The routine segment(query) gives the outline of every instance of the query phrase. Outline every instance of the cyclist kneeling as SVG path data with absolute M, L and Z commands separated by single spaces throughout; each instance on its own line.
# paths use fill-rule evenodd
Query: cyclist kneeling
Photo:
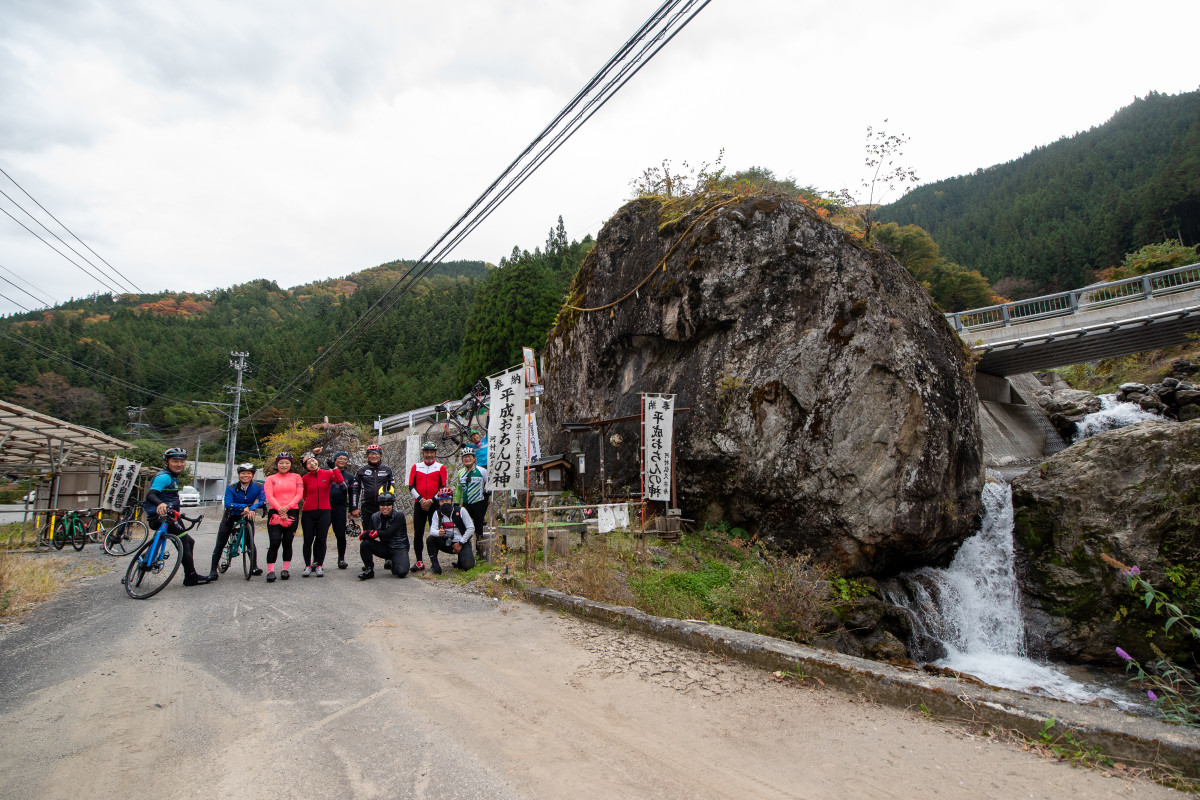
M 182 528 L 174 518 L 175 514 L 180 509 L 178 477 L 186 467 L 187 451 L 181 448 L 170 448 L 163 453 L 165 468 L 154 477 L 147 493 L 144 508 L 150 528 L 156 531 L 166 521 L 169 533 L 177 534 L 182 546 L 181 562 L 184 569 L 184 586 L 194 586 L 208 583 L 208 578 L 197 573 L 194 566 L 193 553 L 195 543 L 191 536 L 182 532 Z
M 394 507 L 395 498 L 393 494 L 386 492 L 378 496 L 378 511 L 373 514 L 369 529 L 364 524 L 364 530 L 360 536 L 360 553 L 364 566 L 363 570 L 358 577 L 362 580 L 374 578 L 373 556 L 378 556 L 390 561 L 390 568 L 393 574 L 400 578 L 405 578 L 409 571 L 409 542 L 405 515 Z
M 476 566 L 471 540 L 475 530 L 473 522 L 468 512 L 463 507 L 453 505 L 453 490 L 444 486 L 435 496 L 437 510 L 433 513 L 426 542 L 434 574 L 442 574 L 438 558 L 439 552 L 456 554 L 458 558 L 454 565 L 456 569 L 468 570 Z
M 242 517 L 247 520 L 249 540 L 253 543 L 254 533 L 253 513 L 265 505 L 265 497 L 262 485 L 252 481 L 257 470 L 253 464 L 244 463 L 237 466 L 238 482 L 230 485 L 226 488 L 224 500 L 225 510 L 217 534 L 216 546 L 212 554 L 211 569 L 208 578 L 209 582 L 218 580 L 218 563 L 231 535 L 234 523 L 237 518 Z M 255 547 L 252 551 L 254 561 L 251 575 L 261 575 L 262 571 L 257 562 L 257 551 Z

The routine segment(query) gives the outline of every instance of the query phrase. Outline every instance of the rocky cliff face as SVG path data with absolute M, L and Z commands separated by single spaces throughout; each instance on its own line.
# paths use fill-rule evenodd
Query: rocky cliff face
M 1140 659 L 1153 658 L 1147 643 L 1152 641 L 1168 652 L 1186 649 L 1188 642 L 1166 642 L 1161 632 L 1164 621 L 1145 610 L 1116 570 L 1100 561 L 1103 552 L 1126 564 L 1137 565 L 1150 581 L 1161 587 L 1169 586 L 1168 569 L 1185 586 L 1200 578 L 1200 483 L 1200 420 L 1186 423 L 1150 422 L 1100 434 L 1069 447 L 1013 481 L 1017 566 L 1031 647 L 1047 655 L 1068 660 L 1117 662 L 1114 648 L 1120 646 Z
M 848 574 L 884 574 L 945 559 L 973 527 L 983 475 L 976 395 L 960 341 L 907 271 L 889 255 L 866 248 L 793 199 L 761 196 L 726 201 L 724 207 L 681 208 L 682 201 L 637 200 L 624 207 L 606 225 L 572 288 L 571 304 L 592 309 L 631 295 L 608 309 L 562 314 L 546 345 L 547 420 L 556 453 L 569 447 L 560 423 L 638 414 L 640 392 L 675 393 L 680 407 L 692 409 L 676 418 L 678 498 L 686 516 L 709 521 L 723 519 L 796 550 L 807 549 Z M 635 424 L 613 426 L 627 444 L 606 450 L 608 473 L 617 487 L 638 488 Z M 582 438 L 591 480 L 595 480 L 600 437 Z

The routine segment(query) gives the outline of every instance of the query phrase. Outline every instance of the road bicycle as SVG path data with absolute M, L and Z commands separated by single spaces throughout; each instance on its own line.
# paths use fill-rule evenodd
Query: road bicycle
M 183 546 L 177 534 L 169 532 L 169 522 L 164 518 L 154 535 L 140 547 L 129 563 L 123 583 L 129 596 L 134 599 L 146 599 L 158 593 L 169 583 L 180 567 Z M 203 519 L 203 515 L 193 518 L 186 517 L 176 511 L 171 513 L 175 522 L 190 523 L 179 529 L 180 534 L 195 529 Z
M 250 580 L 256 559 L 256 548 L 253 537 L 253 529 L 249 520 L 239 514 L 233 523 L 229 540 L 225 547 L 218 567 L 223 575 L 237 556 L 241 554 L 245 579 Z
M 80 511 L 65 511 L 58 518 L 54 526 L 51 542 L 55 550 L 62 550 L 69 540 L 74 550 L 81 551 L 86 544 L 87 528 L 84 518 Z
M 111 556 L 121 556 L 128 555 L 136 551 L 146 540 L 149 534 L 149 528 L 145 522 L 137 518 L 139 508 L 135 506 L 129 506 L 122 513 L 121 518 L 112 528 L 107 530 L 103 539 L 103 550 Z
M 486 430 L 489 393 L 487 386 L 483 381 L 476 381 L 470 393 L 456 404 L 449 401 L 434 406 L 435 416 L 425 433 L 425 440 L 433 443 L 437 448 L 437 457 L 444 461 L 455 458 L 462 448 L 471 444 L 470 436 L 472 429 Z M 446 418 L 440 421 L 437 416 L 442 413 L 446 414 Z

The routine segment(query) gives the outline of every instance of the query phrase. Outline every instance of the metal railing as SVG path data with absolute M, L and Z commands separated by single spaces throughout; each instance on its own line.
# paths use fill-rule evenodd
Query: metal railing
M 1075 314 L 1093 309 L 1140 301 L 1177 292 L 1200 288 L 1200 263 L 1187 266 L 1091 286 L 1075 290 L 945 315 L 953 327 L 960 332 L 1004 327 L 1044 319 Z

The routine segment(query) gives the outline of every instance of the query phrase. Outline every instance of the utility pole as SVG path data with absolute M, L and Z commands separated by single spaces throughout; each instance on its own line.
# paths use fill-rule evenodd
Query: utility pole
M 193 474 L 193 485 L 194 487 L 199 478 L 198 474 L 199 472 L 200 450 L 202 442 L 202 439 L 198 436 L 195 454 Z
M 239 427 L 240 415 L 241 395 L 252 390 L 243 388 L 243 373 L 250 370 L 247 364 L 248 352 L 230 352 L 231 359 L 230 364 L 235 370 L 237 374 L 236 386 L 229 386 L 225 387 L 227 391 L 235 395 L 234 399 L 230 430 L 227 440 L 226 471 L 226 485 L 231 484 L 233 480 L 233 470 L 236 459 L 236 443 Z
M 127 433 L 136 435 L 141 433 L 150 427 L 150 425 L 142 421 L 142 416 L 147 407 L 127 406 L 127 412 L 129 423 Z

